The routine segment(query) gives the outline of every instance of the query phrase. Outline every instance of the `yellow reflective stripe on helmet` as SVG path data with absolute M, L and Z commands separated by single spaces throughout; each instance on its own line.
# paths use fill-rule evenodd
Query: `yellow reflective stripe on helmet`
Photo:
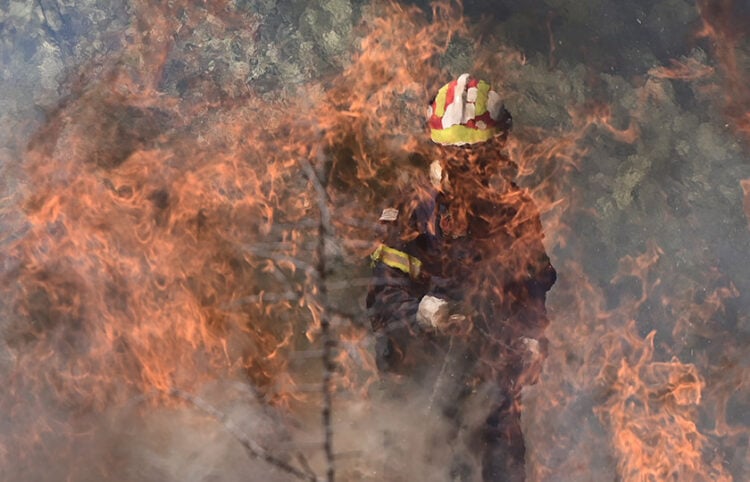
M 445 145 L 453 145 L 472 144 L 489 140 L 497 133 L 497 130 L 492 128 L 484 129 L 476 129 L 460 125 L 455 125 L 445 129 L 431 129 L 431 138 L 434 142 Z
M 418 277 L 421 271 L 422 262 L 418 259 L 403 252 L 389 247 L 385 245 L 380 245 L 371 255 L 372 264 L 381 262 L 390 267 L 400 270 L 414 278 Z
M 490 85 L 486 82 L 481 79 L 478 83 L 477 88 L 478 91 L 477 96 L 475 103 L 475 116 L 480 116 L 487 111 L 487 102 L 488 96 L 490 89 Z
M 435 101 L 436 108 L 434 114 L 441 119 L 445 112 L 446 105 L 447 93 L 452 84 L 449 83 L 440 88 L 436 96 Z

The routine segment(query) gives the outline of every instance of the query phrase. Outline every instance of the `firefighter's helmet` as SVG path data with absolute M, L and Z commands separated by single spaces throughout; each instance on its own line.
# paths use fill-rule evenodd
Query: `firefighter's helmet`
M 510 127 L 511 120 L 509 114 L 505 109 L 499 95 L 493 90 L 487 82 L 470 77 L 468 73 L 464 73 L 440 89 L 430 105 L 428 115 L 431 138 L 436 143 L 446 145 L 459 145 L 472 144 L 486 141 L 501 133 L 507 132 Z

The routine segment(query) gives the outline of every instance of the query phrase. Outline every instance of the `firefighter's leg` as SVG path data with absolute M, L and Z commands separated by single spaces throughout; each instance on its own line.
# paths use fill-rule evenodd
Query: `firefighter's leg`
M 525 446 L 520 423 L 520 414 L 513 406 L 512 399 L 509 394 L 497 407 L 486 420 L 482 432 L 484 448 L 482 459 L 482 478 L 484 482 L 520 482 L 525 480 Z

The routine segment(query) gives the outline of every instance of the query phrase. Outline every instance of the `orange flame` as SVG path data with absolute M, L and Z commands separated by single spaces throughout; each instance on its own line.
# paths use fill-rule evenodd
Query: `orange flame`
M 299 165 L 307 159 L 328 186 L 323 202 L 334 214 L 324 252 L 340 264 L 363 259 L 374 247 L 373 225 L 387 196 L 414 186 L 427 161 L 447 155 L 427 140 L 422 120 L 429 95 L 449 77 L 438 61 L 454 37 L 473 35 L 458 6 L 435 2 L 429 22 L 416 7 L 376 4 L 361 29 L 358 51 L 340 75 L 267 100 L 237 84 L 228 99 L 209 89 L 204 98 L 178 99 L 159 90 L 165 66 L 179 33 L 174 17 L 186 8 L 187 30 L 206 22 L 218 30 L 248 21 L 228 15 L 225 2 L 209 2 L 199 7 L 180 1 L 162 7 L 139 1 L 137 31 L 119 63 L 92 70 L 28 145 L 23 207 L 27 225 L 3 262 L 2 291 L 10 301 L 7 333 L 12 369 L 1 377 L 6 391 L 0 406 L 15 422 L 0 443 L 0 461 L 59 451 L 59 443 L 87 439 L 94 424 L 85 416 L 175 387 L 189 392 L 214 379 L 238 378 L 258 387 L 266 400 L 292 409 L 297 402 L 320 401 L 318 344 L 322 320 L 332 320 L 337 336 L 335 389 L 364 399 L 377 376 L 367 329 L 346 320 L 347 310 L 333 311 L 320 280 L 314 253 L 322 213 L 314 183 Z M 523 405 L 541 420 L 569 410 L 595 413 L 580 430 L 586 440 L 558 439 L 553 425 L 531 433 L 535 448 L 529 457 L 532 480 L 555 480 L 556 456 L 581 478 L 594 463 L 592 449 L 606 452 L 623 480 L 731 480 L 716 448 L 747 433 L 727 412 L 732 391 L 750 387 L 744 367 L 725 367 L 705 353 L 691 357 L 679 349 L 687 332 L 710 334 L 709 322 L 739 291 L 730 283 L 710 287 L 700 302 L 692 299 L 700 288 L 687 286 L 687 302 L 662 293 L 664 282 L 655 272 L 666 251 L 650 241 L 641 255 L 623 256 L 611 284 L 636 282 L 635 296 L 611 302 L 579 263 L 563 259 L 557 268 L 563 276 L 550 296 L 561 311 L 551 311 L 549 359 L 540 382 L 528 392 L 542 394 Z M 511 231 L 518 239 L 479 270 L 490 279 L 501 265 L 514 277 L 546 247 L 584 261 L 597 253 L 575 253 L 573 216 L 594 215 L 569 177 L 582 170 L 587 136 L 599 131 L 619 143 L 638 143 L 647 103 L 665 98 L 663 81 L 708 79 L 714 69 L 689 59 L 653 70 L 638 91 L 637 106 L 624 123 L 605 105 L 570 106 L 568 131 L 521 128 L 492 155 L 516 165 L 519 188 L 495 175 L 492 187 L 455 195 L 481 197 L 515 208 L 508 218 L 487 220 L 490 226 Z M 734 53 L 737 37 L 729 34 L 712 10 L 702 4 L 704 35 L 717 40 L 717 54 L 734 98 L 748 100 Z M 527 61 L 521 53 L 506 49 L 478 58 L 502 94 Z M 740 131 L 750 133 L 745 103 L 729 113 Z M 495 374 L 507 368 L 506 357 L 485 353 L 486 370 Z M 347 277 L 341 298 L 361 296 L 361 287 Z M 670 315 L 663 325 L 652 326 L 648 313 L 652 308 Z M 544 247 L 537 237 L 536 208 L 541 213 L 546 235 Z M 470 214 L 461 205 L 454 214 L 458 232 Z M 731 370 L 724 384 L 712 384 L 712 372 Z M 750 219 L 750 180 L 744 180 L 745 211 Z M 476 284 L 469 294 L 486 294 L 487 286 Z M 346 273 L 367 277 L 366 265 Z M 514 347 L 502 346 L 501 353 L 511 359 Z M 708 429 L 701 417 L 716 421 Z

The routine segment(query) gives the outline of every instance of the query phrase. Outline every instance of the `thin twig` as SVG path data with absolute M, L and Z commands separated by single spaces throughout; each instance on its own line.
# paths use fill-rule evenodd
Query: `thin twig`
M 228 302 L 220 306 L 223 309 L 232 309 L 243 305 L 256 304 L 261 302 L 268 303 L 274 303 L 284 301 L 297 301 L 303 297 L 301 294 L 290 291 L 284 293 L 265 292 L 262 294 L 257 294 L 245 296 Z
M 324 229 L 324 235 L 333 234 L 330 211 L 328 205 L 328 195 L 325 187 L 318 176 L 309 160 L 305 158 L 301 158 L 300 161 L 301 166 L 306 175 L 313 185 L 317 195 L 318 207 L 321 215 L 320 222 Z
M 297 269 L 299 269 L 312 276 L 318 276 L 315 267 L 301 259 L 284 254 L 275 252 L 257 247 L 253 245 L 246 245 L 241 249 L 255 256 L 269 259 L 278 263 L 287 263 L 292 265 Z
M 425 413 L 429 413 L 431 410 L 438 392 L 441 389 L 444 382 L 444 378 L 445 374 L 448 364 L 452 357 L 452 351 L 455 337 L 451 336 L 449 340 L 449 345 L 442 365 L 439 373 L 434 384 L 433 389 L 426 408 Z
M 319 478 L 313 474 L 304 472 L 285 461 L 271 454 L 241 431 L 226 414 L 198 396 L 191 394 L 179 389 L 174 388 L 169 391 L 170 396 L 189 402 L 196 407 L 221 423 L 226 430 L 242 445 L 251 456 L 258 458 L 291 475 L 295 476 L 297 479 L 312 482 L 322 482 Z

